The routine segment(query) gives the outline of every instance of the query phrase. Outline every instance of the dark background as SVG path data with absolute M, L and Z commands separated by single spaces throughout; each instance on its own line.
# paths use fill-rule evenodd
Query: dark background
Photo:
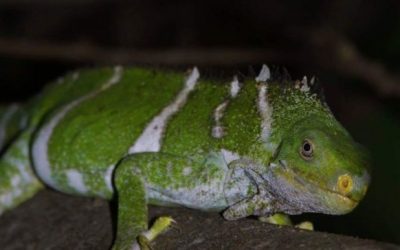
M 305 74 L 318 76 L 324 88 L 328 103 L 336 116 L 359 142 L 366 146 L 371 153 L 373 161 L 372 183 L 366 198 L 353 213 L 343 216 L 309 215 L 294 218 L 298 220 L 311 219 L 318 230 L 375 239 L 400 244 L 400 156 L 400 1 L 278 1 L 136 1 L 119 2 L 102 0 L 2 0 L 0 4 L 0 103 L 5 104 L 16 101 L 24 101 L 38 92 L 48 82 L 70 71 L 83 67 L 119 64 L 185 69 L 196 64 L 210 75 L 223 76 L 235 73 L 251 74 L 252 69 L 259 70 L 261 63 L 285 66 L 294 78 L 300 78 Z

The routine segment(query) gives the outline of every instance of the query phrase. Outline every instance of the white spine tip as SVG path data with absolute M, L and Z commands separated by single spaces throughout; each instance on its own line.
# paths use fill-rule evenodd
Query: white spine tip
M 191 72 L 187 79 L 186 80 L 186 86 L 190 88 L 193 88 L 197 81 L 200 76 L 200 73 L 197 67 L 194 67 Z
M 120 65 L 116 65 L 114 68 L 114 74 L 119 75 L 121 75 L 123 70 L 123 67 Z
M 62 84 L 64 82 L 64 78 L 63 77 L 59 77 L 58 79 L 57 77 L 56 83 L 58 84 Z
M 267 65 L 263 64 L 262 68 L 259 74 L 255 79 L 257 82 L 265 82 L 270 79 L 270 75 L 271 76 L 269 67 Z
M 236 74 L 233 78 L 233 81 L 231 83 L 230 93 L 232 98 L 235 98 L 239 92 L 241 87 L 237 77 Z
M 307 92 L 311 89 L 310 88 L 308 85 L 308 81 L 306 76 L 304 76 L 301 82 L 302 85 L 300 89 L 302 92 Z
M 192 72 L 192 74 L 195 74 L 198 78 L 200 74 L 198 69 L 195 65 L 195 67 L 193 67 Z
M 303 85 L 307 85 L 308 83 L 308 81 L 307 76 L 303 76 L 303 78 L 301 82 Z
M 310 85 L 314 85 L 315 83 L 315 76 L 312 76 L 312 77 L 310 81 Z
M 79 78 L 79 71 L 75 71 L 72 75 L 72 80 L 75 81 Z

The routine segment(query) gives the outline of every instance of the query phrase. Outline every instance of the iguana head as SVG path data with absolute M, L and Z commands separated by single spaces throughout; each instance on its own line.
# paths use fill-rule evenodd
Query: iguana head
M 297 123 L 293 126 L 292 132 L 283 138 L 272 164 L 271 171 L 274 180 L 270 183 L 270 187 L 280 196 L 302 212 L 319 212 L 331 214 L 343 214 L 351 211 L 365 195 L 369 182 L 369 175 L 366 168 L 367 164 L 365 153 L 344 131 L 330 129 L 317 117 L 310 116 Z
M 281 98 L 272 103 L 275 112 L 280 112 L 274 119 L 272 137 L 277 146 L 271 162 L 268 177 L 268 188 L 295 211 L 302 212 L 315 212 L 331 214 L 343 214 L 352 211 L 364 196 L 369 183 L 368 162 L 366 152 L 351 137 L 343 127 L 337 122 L 324 102 L 310 92 L 293 89 L 286 90 L 284 97 L 278 97 L 277 92 L 272 90 L 271 97 Z

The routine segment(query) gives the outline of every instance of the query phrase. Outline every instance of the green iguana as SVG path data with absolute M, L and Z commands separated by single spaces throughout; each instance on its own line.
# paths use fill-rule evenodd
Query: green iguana
M 113 249 L 147 249 L 150 242 L 174 221 L 169 217 L 161 217 L 148 229 L 147 204 L 166 206 L 183 206 L 200 210 L 222 212 L 225 219 L 234 220 L 251 215 L 262 216 L 272 223 L 291 224 L 286 216 L 305 212 L 333 214 L 349 213 L 365 195 L 369 182 L 366 155 L 334 117 L 325 102 L 312 91 L 314 81 L 282 81 L 271 78 L 270 70 L 265 64 L 257 78 L 240 81 L 235 77 L 226 83 L 201 79 L 197 67 L 187 74 L 136 68 L 108 68 L 71 73 L 61 80 L 45 88 L 43 92 L 25 104 L 4 107 L 0 112 L 0 214 L 28 199 L 45 186 L 69 194 L 109 199 L 117 202 L 117 231 Z

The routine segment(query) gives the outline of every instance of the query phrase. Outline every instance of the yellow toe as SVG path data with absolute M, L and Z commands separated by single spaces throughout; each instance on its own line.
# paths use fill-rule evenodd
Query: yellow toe
M 173 223 L 177 223 L 169 216 L 162 216 L 158 218 L 157 218 L 153 224 L 150 229 L 143 233 L 141 235 L 145 237 L 149 242 L 153 240 L 160 234 L 167 230 Z
M 306 230 L 313 231 L 314 229 L 313 223 L 309 221 L 306 221 L 302 222 L 296 225 L 295 227 L 301 229 Z

